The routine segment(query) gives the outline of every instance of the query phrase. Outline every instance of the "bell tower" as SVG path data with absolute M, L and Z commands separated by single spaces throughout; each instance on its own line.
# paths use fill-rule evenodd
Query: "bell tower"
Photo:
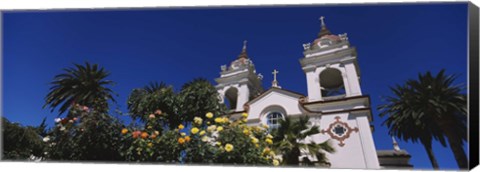
M 351 47 L 346 33 L 337 35 L 332 34 L 327 28 L 323 16 L 320 18 L 321 22 L 321 29 L 316 38 L 312 43 L 303 44 L 304 50 L 304 57 L 300 61 L 302 68 L 306 75 L 308 91 L 308 101 L 315 101 L 336 99 L 362 95 L 359 81 L 360 77 L 360 73 L 357 61 L 357 55 L 355 47 Z
M 247 53 L 247 41 L 244 41 L 243 47 L 241 52 L 236 59 L 229 66 L 223 65 L 221 67 L 220 77 L 215 79 L 217 83 L 216 88 L 219 94 L 219 98 L 221 103 L 226 103 L 230 113 L 240 112 L 245 110 L 244 108 L 244 104 L 257 95 L 263 92 L 263 88 L 261 84 L 262 76 L 261 74 L 257 74 L 253 63 L 249 57 Z
M 360 84 L 360 73 L 357 58 L 357 53 L 355 48 L 351 46 L 348 40 L 347 34 L 334 35 L 326 26 L 324 17 L 321 17 L 321 28 L 315 40 L 311 43 L 304 44 L 304 57 L 300 59 L 301 66 L 306 75 L 308 91 L 308 96 L 301 99 L 300 102 L 304 108 L 308 111 L 308 115 L 314 118 L 310 121 L 317 124 L 320 128 L 321 133 L 318 137 L 314 138 L 315 142 L 320 143 L 327 140 L 331 140 L 336 152 L 328 155 L 332 168 L 362 168 L 377 169 L 380 167 L 372 134 L 372 129 L 370 124 L 372 121 L 372 114 L 370 104 L 370 97 L 367 95 L 362 95 Z

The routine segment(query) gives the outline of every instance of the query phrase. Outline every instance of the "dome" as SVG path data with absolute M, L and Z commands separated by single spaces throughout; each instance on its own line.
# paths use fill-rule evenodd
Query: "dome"
M 325 47 L 338 43 L 342 41 L 342 39 L 340 36 L 332 34 L 328 29 L 325 24 L 324 22 L 324 18 L 323 16 L 320 18 L 321 22 L 321 29 L 317 36 L 317 37 L 312 43 L 310 48 L 313 49 L 317 48 L 321 48 Z
M 238 55 L 237 59 L 231 62 L 230 67 L 232 69 L 236 69 L 240 67 L 248 66 L 252 64 L 252 61 L 249 59 L 246 48 L 247 48 L 247 41 L 244 41 L 244 46 L 243 44 L 242 52 Z

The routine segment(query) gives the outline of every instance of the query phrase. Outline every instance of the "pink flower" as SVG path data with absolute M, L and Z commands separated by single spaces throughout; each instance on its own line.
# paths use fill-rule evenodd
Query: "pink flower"
M 149 117 L 150 119 L 154 119 L 155 117 L 155 115 L 154 114 L 150 114 Z
M 83 106 L 83 110 L 86 111 L 90 110 L 89 109 L 87 106 Z

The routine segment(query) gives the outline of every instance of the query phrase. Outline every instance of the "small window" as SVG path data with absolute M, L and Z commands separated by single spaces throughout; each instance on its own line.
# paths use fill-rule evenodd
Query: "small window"
M 270 129 L 276 128 L 280 126 L 280 120 L 283 120 L 283 115 L 281 113 L 277 112 L 272 112 L 267 115 L 267 125 L 268 125 Z

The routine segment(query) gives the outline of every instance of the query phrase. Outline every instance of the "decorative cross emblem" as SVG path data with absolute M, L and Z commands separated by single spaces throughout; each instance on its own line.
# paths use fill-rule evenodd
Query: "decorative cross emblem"
M 342 147 L 345 145 L 344 141 L 348 138 L 349 138 L 351 133 L 353 132 L 357 132 L 360 130 L 356 127 L 352 128 L 345 122 L 340 121 L 341 117 L 337 116 L 335 118 L 336 121 L 330 124 L 328 129 L 324 130 L 326 129 L 321 130 L 322 135 L 323 134 L 327 133 L 332 138 L 339 141 L 341 143 L 337 144 Z

